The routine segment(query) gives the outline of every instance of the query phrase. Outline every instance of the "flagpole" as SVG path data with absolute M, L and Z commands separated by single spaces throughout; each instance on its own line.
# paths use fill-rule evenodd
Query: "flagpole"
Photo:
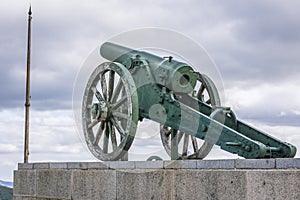
M 31 41 L 31 25 L 32 15 L 31 6 L 30 4 L 28 15 L 28 31 L 27 50 L 27 64 L 26 83 L 26 93 L 25 112 L 25 130 L 24 149 L 24 163 L 28 163 L 29 151 L 29 117 L 30 99 L 30 59 Z

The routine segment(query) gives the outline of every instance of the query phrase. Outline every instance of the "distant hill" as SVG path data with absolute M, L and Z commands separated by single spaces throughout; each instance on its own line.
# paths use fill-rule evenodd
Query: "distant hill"
M 0 199 L 3 200 L 12 200 L 13 198 L 13 190 L 14 189 L 3 186 L 0 185 Z
M 13 188 L 13 182 L 4 181 L 0 180 L 0 185 L 5 186 L 11 188 Z

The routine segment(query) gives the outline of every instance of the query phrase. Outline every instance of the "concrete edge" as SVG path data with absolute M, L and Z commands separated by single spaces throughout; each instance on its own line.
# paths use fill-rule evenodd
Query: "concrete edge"
M 300 169 L 300 158 L 277 158 L 275 159 L 238 159 L 204 160 L 179 160 L 171 161 L 173 160 L 159 161 L 116 161 L 94 162 L 53 162 L 31 163 L 18 163 L 18 170 L 45 169 L 81 169 L 85 170 L 88 169 Z

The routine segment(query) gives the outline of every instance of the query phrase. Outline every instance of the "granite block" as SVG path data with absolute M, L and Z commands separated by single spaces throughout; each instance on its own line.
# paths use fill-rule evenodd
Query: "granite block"
M 49 163 L 33 163 L 33 169 L 49 169 L 50 165 Z
M 33 163 L 18 163 L 18 168 L 19 170 L 26 169 L 33 169 Z
M 195 169 L 197 166 L 197 160 L 172 160 L 170 161 L 164 161 L 164 168 L 167 169 Z
M 41 169 L 36 171 L 36 194 L 38 197 L 47 198 L 68 199 L 70 199 L 71 195 L 71 170 L 63 169 Z
M 154 200 L 169 199 L 173 199 L 173 194 L 172 196 L 174 186 L 173 183 L 173 170 L 167 170 L 161 169 L 155 170 L 136 169 L 132 170 L 120 170 L 116 171 L 117 173 L 117 179 L 116 183 L 117 193 L 117 199 L 127 200 L 138 199 L 149 199 Z
M 34 170 L 17 170 L 19 171 L 14 171 L 14 180 L 13 193 L 14 197 L 16 195 L 35 196 L 36 194 L 36 171 Z
M 279 169 L 290 169 L 288 168 L 300 169 L 300 158 L 277 158 L 276 161 L 276 168 Z
M 97 199 L 112 200 L 116 199 L 116 189 L 117 191 L 116 184 L 116 170 L 96 169 L 90 169 L 88 170 L 73 170 L 73 182 L 72 193 L 71 198 L 74 200 L 93 199 Z
M 88 163 L 86 162 L 68 162 L 67 164 L 67 168 L 70 169 L 88 169 Z
M 235 162 L 235 167 L 238 169 L 274 169 L 275 167 L 275 159 L 236 159 Z
M 135 161 L 135 168 L 140 169 L 162 169 L 163 167 L 163 161 Z
M 228 159 L 224 160 L 197 160 L 197 169 L 234 169 L 234 160 Z
M 51 169 L 67 169 L 67 163 L 49 163 L 50 166 L 48 167 Z
M 133 161 L 111 161 L 110 164 L 110 169 L 131 169 L 135 168 L 135 162 Z

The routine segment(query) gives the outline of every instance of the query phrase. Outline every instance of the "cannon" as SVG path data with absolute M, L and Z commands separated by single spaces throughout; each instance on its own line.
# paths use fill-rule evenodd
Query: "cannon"
M 221 149 L 245 158 L 275 158 L 294 157 L 296 153 L 296 147 L 291 144 L 279 140 L 237 119 L 233 111 L 228 107 L 223 107 L 215 84 L 207 75 L 196 71 L 187 63 L 177 61 L 170 56 L 166 57 L 161 57 L 148 52 L 135 50 L 114 43 L 106 42 L 100 48 L 100 55 L 108 61 L 97 66 L 89 77 L 84 93 L 82 107 L 82 124 L 85 141 L 92 154 L 100 160 L 126 160 L 128 151 L 134 139 L 139 121 L 150 120 L 157 122 L 160 127 L 160 134 L 163 146 L 172 160 L 181 159 L 203 159 L 211 150 L 214 145 L 218 145 Z M 199 140 L 203 141 L 200 146 Z

